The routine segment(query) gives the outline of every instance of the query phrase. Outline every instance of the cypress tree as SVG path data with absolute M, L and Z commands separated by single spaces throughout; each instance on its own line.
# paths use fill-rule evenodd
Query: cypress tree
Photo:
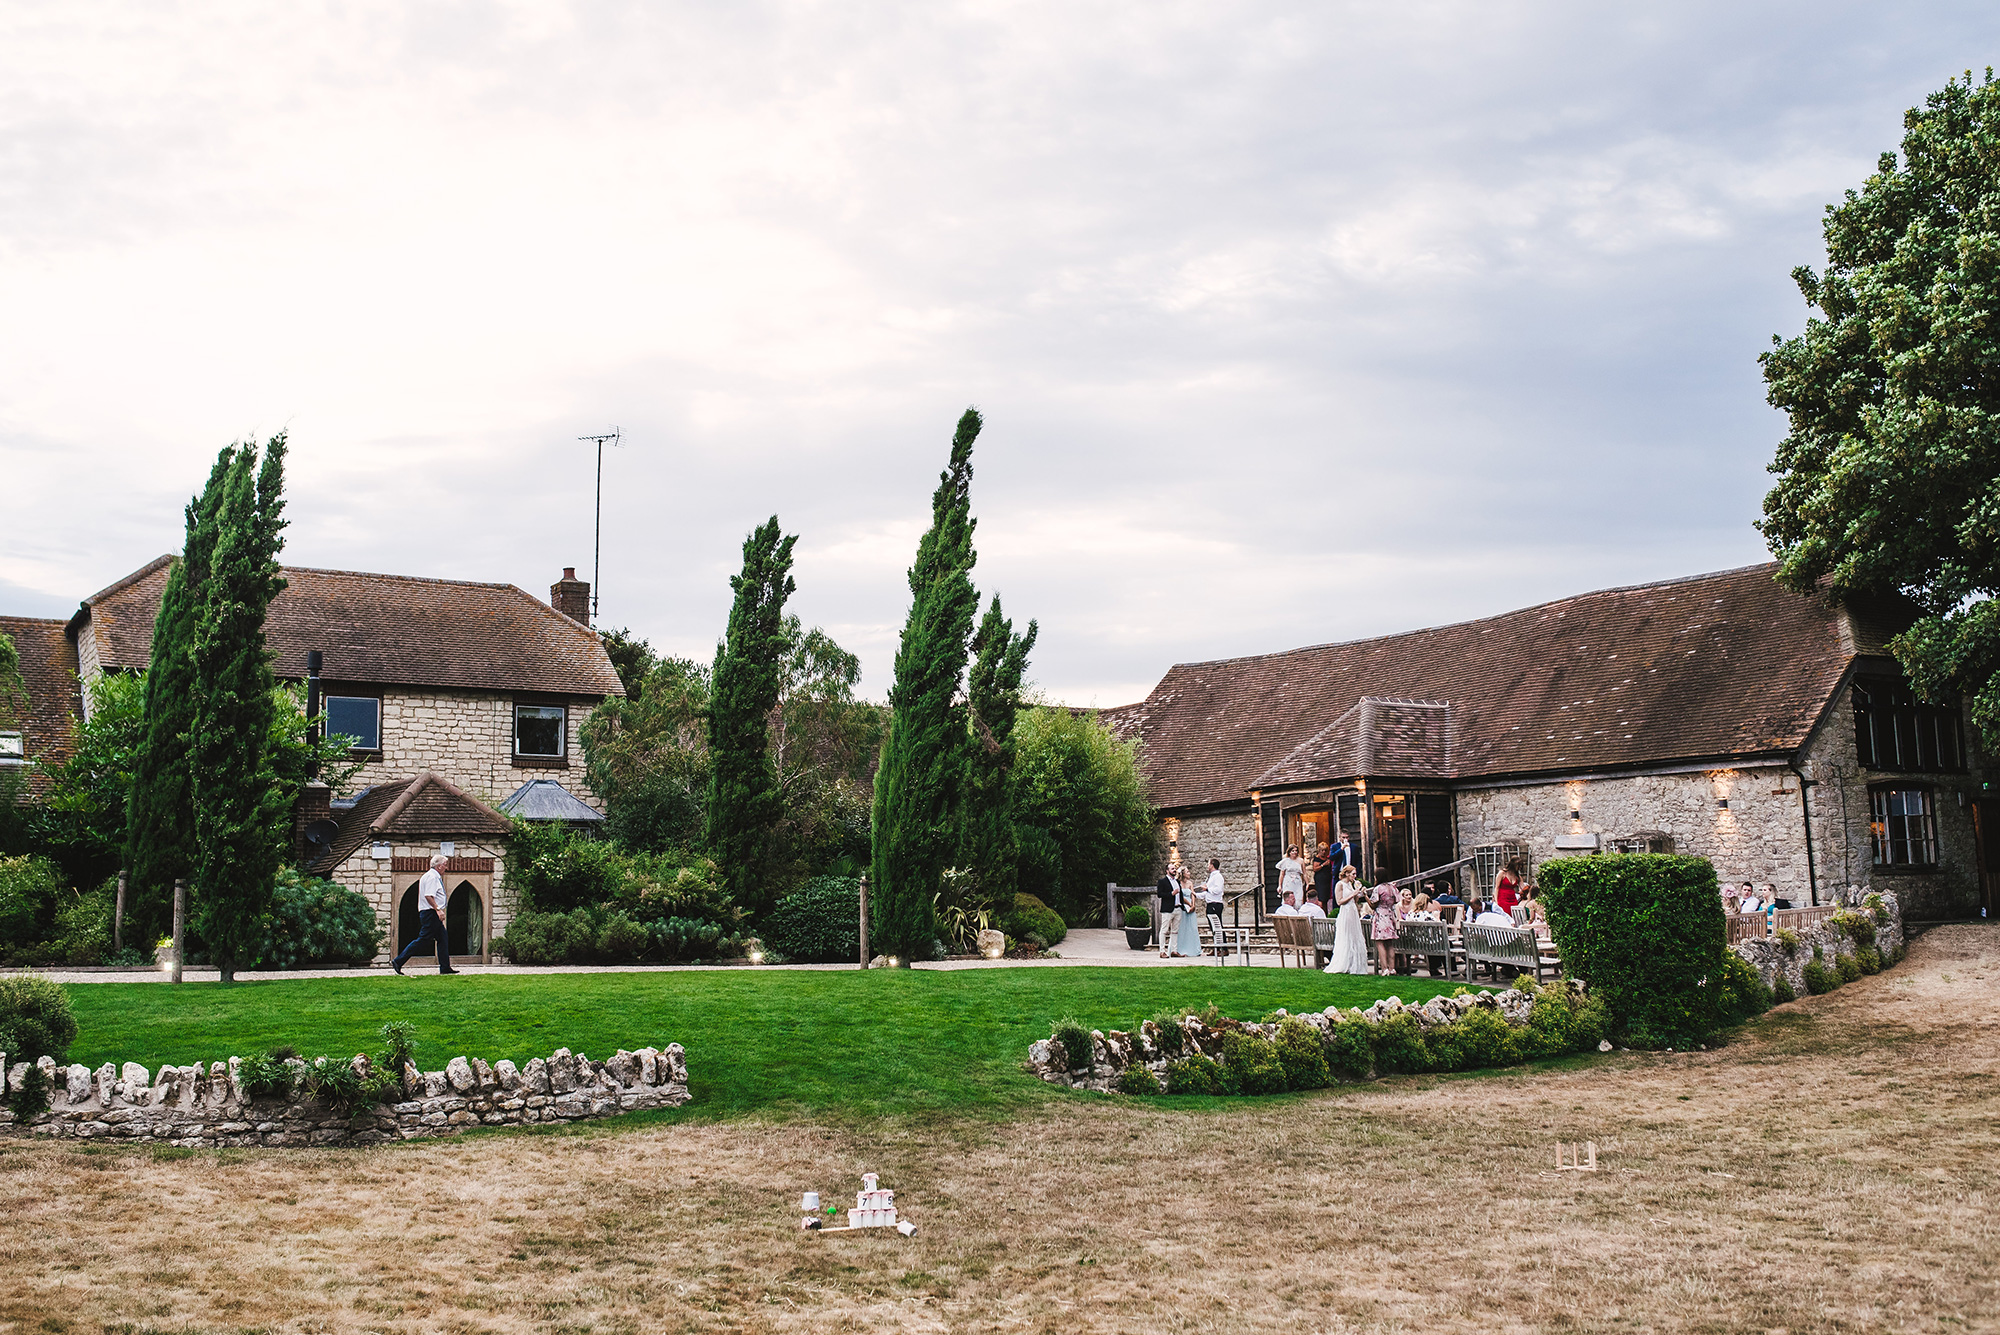
M 772 896 L 768 867 L 772 832 L 783 810 L 769 750 L 770 717 L 778 702 L 784 660 L 790 645 L 783 608 L 795 585 L 789 574 L 796 537 L 783 535 L 775 515 L 744 540 L 742 574 L 730 578 L 735 597 L 725 640 L 715 659 L 709 719 L 710 782 L 708 810 L 709 843 L 725 882 L 738 903 L 755 917 L 770 907 Z
M 214 543 L 218 509 L 235 453 L 234 445 L 220 451 L 204 489 L 186 507 L 183 555 L 170 568 L 155 623 L 144 690 L 144 739 L 137 755 L 128 813 L 127 862 L 130 874 L 128 909 L 131 938 L 148 944 L 170 927 L 172 885 L 193 875 L 194 821 L 189 766 L 195 707 L 193 642 Z
M 1017 889 L 1019 848 L 1012 813 L 1007 804 L 1008 776 L 1014 762 L 1014 722 L 1020 707 L 1020 688 L 1029 654 L 1038 635 L 1038 624 L 1031 620 L 1025 634 L 1016 636 L 996 593 L 971 643 L 974 657 L 966 680 L 971 732 L 964 799 L 965 831 L 959 861 L 972 875 L 976 895 L 985 907 L 1002 910 L 1011 904 Z
M 195 706 L 190 772 L 195 826 L 194 921 L 227 983 L 254 953 L 283 856 L 288 811 L 270 748 L 277 701 L 263 625 L 271 601 L 285 585 L 277 559 L 282 543 L 284 434 L 268 441 L 260 470 L 254 443 L 244 442 L 229 465 L 217 514 L 211 569 L 201 591 L 193 650 Z
M 872 830 L 873 875 L 871 941 L 883 952 L 906 963 L 929 952 L 935 937 L 933 904 L 958 841 L 959 802 L 963 790 L 968 714 L 958 699 L 978 597 L 968 577 L 976 559 L 969 494 L 972 448 L 983 423 L 978 411 L 968 408 L 957 423 L 948 468 L 942 473 L 933 501 L 933 523 L 922 539 L 909 578 L 913 599 L 895 661 L 895 681 L 890 693 L 891 721 L 875 783 Z

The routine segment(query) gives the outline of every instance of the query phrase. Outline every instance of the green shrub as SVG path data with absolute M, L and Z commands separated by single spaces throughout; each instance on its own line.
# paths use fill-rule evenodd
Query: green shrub
M 1118 1092 L 1130 1095 L 1159 1095 L 1162 1091 L 1162 1087 L 1157 1077 L 1145 1066 L 1134 1061 L 1122 1071 L 1116 1086 Z
M 1764 985 L 1756 969 L 1734 950 L 1726 952 L 1723 962 L 1721 1008 L 1725 1020 L 1732 1023 L 1746 1020 L 1767 1011 L 1773 1003 L 1771 989 Z
M 1835 970 L 1842 984 L 1856 981 L 1862 976 L 1863 971 L 1856 957 L 1850 954 L 1837 957 Z
M 573 912 L 549 912 L 527 909 L 516 913 L 504 934 L 491 940 L 492 951 L 520 965 L 540 966 L 590 962 L 595 947 L 596 929 L 586 909 Z
M 1566 988 L 1550 987 L 1539 991 L 1531 1008 L 1527 1029 L 1521 1043 L 1524 1055 L 1533 1058 L 1556 1056 L 1573 1050 L 1576 1046 L 1574 1013 Z
M 1090 1068 L 1094 1063 L 1094 1045 L 1089 1031 L 1073 1018 L 1066 1017 L 1054 1023 L 1052 1030 L 1052 1038 L 1063 1050 L 1068 1070 L 1080 1070 Z
M 107 963 L 112 951 L 116 880 L 113 876 L 90 892 L 59 894 L 54 926 L 54 957 L 57 962 L 81 967 Z
M 1560 943 L 1566 968 L 1608 1004 L 1615 1025 L 1631 1046 L 1689 1047 L 1713 1034 L 1720 1023 L 1719 994 L 1726 935 L 1714 869 L 1706 859 L 1668 855 L 1638 854 L 1551 860 L 1539 870 L 1542 898 L 1555 939 Z
M 635 921 L 621 910 L 608 913 L 597 929 L 593 950 L 597 959 L 604 962 L 632 962 L 643 958 L 651 944 L 651 935 L 645 926 Z
M 1354 1013 L 1349 1012 L 1336 1019 L 1329 1029 L 1324 1044 L 1328 1066 L 1333 1074 L 1339 1078 L 1358 1081 L 1367 1079 L 1374 1069 L 1374 1027 Z
M 1150 928 L 1151 924 L 1151 911 L 1146 905 L 1134 903 L 1126 906 L 1123 913 L 1124 927 L 1134 929 Z
M 66 892 L 60 871 L 54 862 L 38 856 L 0 857 L 0 957 L 12 962 L 39 962 L 60 898 Z
M 1796 1000 L 1796 994 L 1787 976 L 1781 974 L 1772 985 L 1773 1004 L 1785 1004 Z
M 1196 1053 L 1168 1064 L 1165 1091 L 1170 1094 L 1200 1094 L 1217 1095 L 1231 1092 L 1231 1083 L 1225 1068 L 1206 1056 Z
M 1424 1037 L 1431 1070 L 1439 1072 L 1451 1072 L 1467 1069 L 1463 1031 L 1459 1023 L 1455 1021 L 1434 1026 L 1426 1031 Z
M 371 1070 L 366 1076 L 355 1070 L 351 1063 L 321 1055 L 308 1065 L 303 1084 L 305 1093 L 340 1115 L 351 1116 L 363 1108 L 385 1102 L 400 1086 L 400 1081 L 383 1071 Z
M 20 1088 L 8 1090 L 6 1102 L 16 1118 L 25 1121 L 35 1119 L 50 1108 L 50 1094 L 49 1083 L 38 1064 L 30 1064 L 22 1074 Z
M 1855 958 L 1862 974 L 1872 975 L 1880 972 L 1883 966 L 1883 960 L 1880 952 L 1873 944 L 1857 947 Z
M 1256 1035 L 1242 1032 L 1230 1032 L 1223 1036 L 1223 1064 L 1234 1078 L 1233 1083 L 1238 1092 L 1248 1095 L 1260 1095 L 1284 1092 L 1287 1087 L 1286 1071 L 1280 1060 L 1275 1044 Z
M 69 1049 L 78 1031 L 67 993 L 62 987 L 35 973 L 0 977 L 0 1051 L 5 1051 L 8 1066 L 21 1061 L 32 1063 L 45 1054 L 61 1065 L 67 1062 Z
M 261 936 L 252 953 L 251 971 L 272 971 L 367 964 L 378 953 L 383 937 L 373 908 L 365 896 L 333 881 L 306 876 L 289 867 L 279 872 Z
M 1795 957 L 1799 947 L 1799 938 L 1793 930 L 1788 928 L 1780 928 L 1774 933 L 1774 938 L 1788 957 Z
M 240 1066 L 239 1079 L 245 1096 L 251 1100 L 268 1099 L 288 1099 L 294 1090 L 297 1074 L 288 1057 L 279 1055 L 279 1049 L 270 1053 L 243 1059 Z
M 760 925 L 760 936 L 767 950 L 789 962 L 832 963 L 857 962 L 859 950 L 859 879 L 845 877 L 817 876 L 777 903 Z
M 732 955 L 740 951 L 743 938 L 712 921 L 672 918 L 642 922 L 624 909 L 597 906 L 562 912 L 521 911 L 510 923 L 506 933 L 492 941 L 492 950 L 518 964 L 535 966 L 600 963 L 667 962 Z
M 1288 1017 L 1279 1023 L 1275 1046 L 1288 1088 L 1295 1090 L 1320 1089 L 1333 1083 L 1323 1043 L 1317 1029 L 1298 1017 Z
M 1868 945 L 1874 943 L 1876 936 L 1876 925 L 1873 916 L 1847 909 L 1840 909 L 1830 916 L 1829 925 L 1842 932 L 1858 945 Z
M 1586 996 L 1582 1003 L 1573 1007 L 1571 1031 L 1572 1051 L 1594 1050 L 1609 1036 L 1612 1022 L 1611 1013 L 1603 1000 L 1594 996 Z
M 394 1078 L 400 1088 L 405 1065 L 414 1066 L 414 1051 L 416 1039 L 416 1027 L 411 1021 L 400 1020 L 384 1023 L 377 1032 L 384 1046 L 374 1064 Z
M 1165 1009 L 1150 1018 L 1156 1028 L 1155 1043 L 1161 1052 L 1169 1057 L 1181 1055 L 1184 1047 L 1184 1034 L 1181 1014 L 1173 1009 Z
M 1521 1058 L 1521 1040 L 1496 1009 L 1481 1006 L 1470 1009 L 1452 1026 L 1442 1026 L 1455 1029 L 1458 1069 L 1478 1069 L 1512 1065 Z
M 1007 935 L 1023 939 L 1032 938 L 1039 941 L 1044 948 L 1058 945 L 1068 933 L 1063 918 L 1036 896 L 1024 892 L 1016 895 L 1012 906 L 1001 918 L 1001 928 Z
M 1404 1011 L 1385 1017 L 1375 1025 L 1375 1068 L 1382 1073 L 1415 1073 L 1431 1069 L 1431 1060 L 1424 1032 L 1414 1016 Z
M 1805 964 L 1803 971 L 1805 984 L 1809 994 L 1821 995 L 1829 992 L 1839 985 L 1839 978 L 1816 957 Z

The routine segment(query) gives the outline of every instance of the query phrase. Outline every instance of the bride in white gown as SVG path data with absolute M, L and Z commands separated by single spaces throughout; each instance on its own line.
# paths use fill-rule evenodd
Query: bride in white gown
M 1344 867 L 1333 890 L 1339 907 L 1332 958 L 1324 973 L 1370 974 L 1367 945 L 1358 906 L 1366 892 L 1359 882 L 1355 868 Z

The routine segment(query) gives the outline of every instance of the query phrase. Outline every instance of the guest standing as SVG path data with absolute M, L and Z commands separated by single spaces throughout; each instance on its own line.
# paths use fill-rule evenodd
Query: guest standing
M 1384 975 L 1393 972 L 1393 951 L 1400 934 L 1398 926 L 1398 893 L 1393 885 L 1385 882 L 1375 886 L 1372 897 L 1375 910 L 1372 932 L 1377 954 L 1377 972 Z
M 1284 856 L 1275 866 L 1279 876 L 1279 897 L 1281 901 L 1288 895 L 1293 896 L 1292 901 L 1295 905 L 1303 892 L 1303 865 L 1299 858 L 1299 846 L 1289 845 Z

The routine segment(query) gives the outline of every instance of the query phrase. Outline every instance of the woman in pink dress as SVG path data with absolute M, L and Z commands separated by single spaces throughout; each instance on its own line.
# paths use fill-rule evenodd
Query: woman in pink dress
M 1394 885 L 1383 883 L 1376 886 L 1373 893 L 1374 912 L 1371 934 L 1376 946 L 1378 974 L 1393 973 L 1393 954 L 1395 943 L 1399 939 L 1398 894 Z

